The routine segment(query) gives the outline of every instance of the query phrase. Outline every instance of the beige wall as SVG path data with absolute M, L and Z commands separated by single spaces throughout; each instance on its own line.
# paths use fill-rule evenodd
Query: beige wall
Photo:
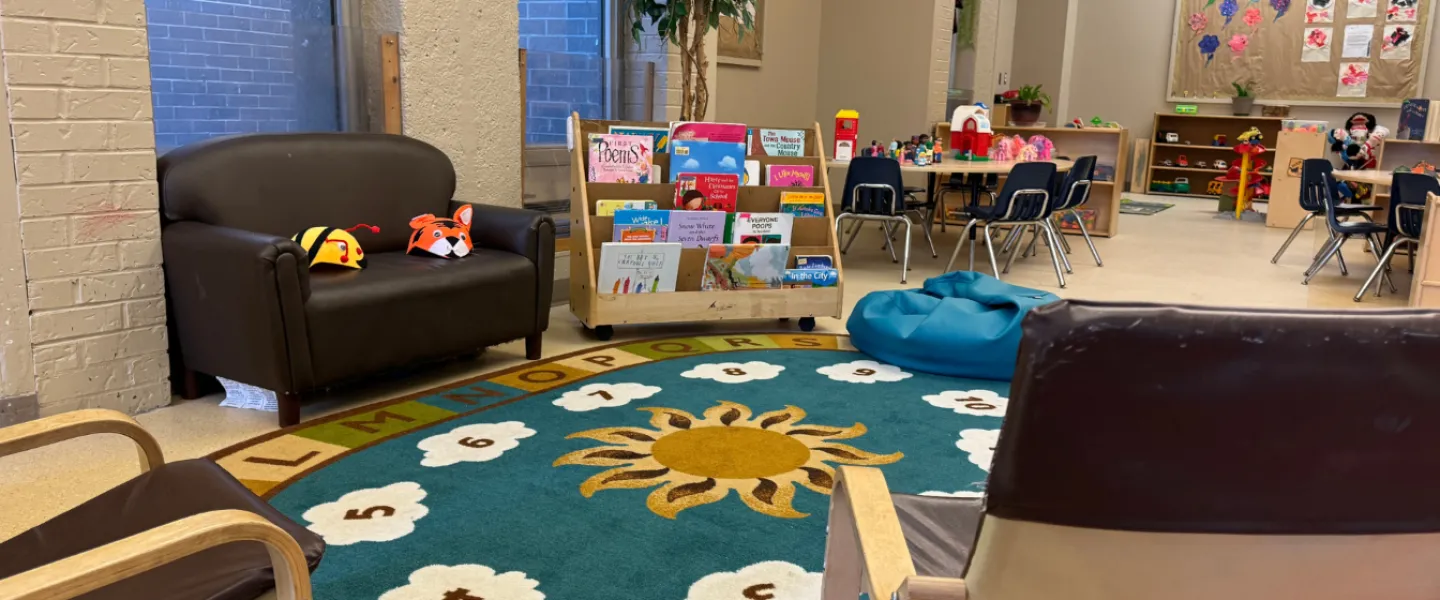
M 1118 121 L 1132 130 L 1132 139 L 1148 139 L 1151 133 L 1154 112 L 1173 110 L 1173 104 L 1165 101 L 1175 6 L 1174 2 L 1136 2 L 1132 0 L 1083 0 L 1078 16 L 1071 77 L 1071 113 L 1085 120 L 1097 115 L 1105 119 Z M 1342 107 L 1295 107 L 1290 111 L 1294 118 L 1326 120 L 1336 127 L 1356 110 Z M 1440 36 L 1432 36 L 1423 97 L 1440 98 Z M 1398 109 L 1362 109 L 1375 114 L 1382 124 L 1393 129 L 1397 125 Z M 1200 104 L 1201 113 L 1228 114 L 1229 104 Z
M 944 90 L 949 78 L 950 30 L 949 12 L 942 5 L 953 7 L 953 2 L 932 0 L 908 0 L 904 2 L 876 2 L 869 0 L 825 0 L 821 16 L 820 62 L 815 116 L 824 130 L 833 126 L 834 115 L 841 109 L 859 110 L 861 144 L 867 144 L 871 140 L 889 140 L 927 132 L 943 112 Z M 945 14 L 944 22 L 937 22 L 937 15 Z M 895 44 L 895 40 L 907 40 L 907 44 Z
M 1025 42 L 1013 45 L 1011 88 L 1016 88 L 1026 85 L 1040 85 L 1052 98 L 1051 110 L 1043 113 L 1041 118 L 1052 126 L 1069 121 L 1060 107 L 1065 101 L 1066 91 L 1064 87 L 1064 57 L 1067 44 L 1067 22 L 1070 0 L 1017 0 L 1017 12 L 1026 16 L 1015 23 L 1014 38 Z
M 17 269 L 13 222 L 18 213 L 28 321 L 19 327 L 33 347 L 33 372 L 5 351 L 3 395 L 36 389 L 40 416 L 91 406 L 137 412 L 168 404 L 170 397 L 151 101 L 144 0 L 97 0 L 74 2 L 0 1 L 8 124 L 14 156 L 0 182 L 0 201 L 17 203 L 0 210 L 0 233 L 10 241 L 0 245 L 0 317 L 7 321 L 5 338 L 15 335 Z
M 482 5 L 468 0 L 382 0 L 367 3 L 364 12 L 367 29 L 401 31 L 402 108 L 405 134 L 429 142 L 445 152 L 455 164 L 458 180 L 456 198 L 471 202 L 511 206 L 522 204 L 519 165 L 521 142 L 518 55 L 518 9 L 515 2 L 486 2 Z
M 763 28 L 765 37 L 764 58 L 759 67 L 720 64 L 718 68 L 718 87 L 723 97 L 717 104 L 716 117 L 717 121 L 788 126 L 810 126 L 816 119 L 817 86 L 820 65 L 821 19 L 821 0 L 772 0 L 766 3 Z

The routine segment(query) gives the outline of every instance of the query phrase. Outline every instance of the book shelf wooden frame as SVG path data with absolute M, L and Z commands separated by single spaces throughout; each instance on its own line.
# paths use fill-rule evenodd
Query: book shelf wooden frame
M 1219 200 L 1221 196 L 1204 193 L 1210 181 L 1225 174 L 1227 170 L 1195 167 L 1167 167 L 1157 164 L 1168 158 L 1173 160 L 1183 153 L 1191 161 L 1205 160 L 1211 162 L 1221 159 L 1232 165 L 1242 157 L 1233 151 L 1237 137 L 1253 126 L 1262 132 L 1267 151 L 1260 157 L 1270 163 L 1272 186 L 1274 181 L 1273 171 L 1278 170 L 1276 149 L 1283 118 L 1271 117 L 1184 114 L 1157 112 L 1154 117 L 1148 162 L 1145 166 L 1144 188 L 1132 192 L 1153 195 L 1186 197 Z M 1153 192 L 1151 188 L 1158 172 L 1161 181 L 1184 176 L 1191 179 L 1191 193 Z M 1178 132 L 1182 141 L 1189 140 L 1192 144 L 1156 142 L 1161 130 Z M 1227 135 L 1226 146 L 1211 146 L 1214 135 Z
M 737 212 L 778 212 L 782 191 L 823 192 L 826 198 L 825 217 L 795 217 L 792 235 L 790 266 L 796 254 L 831 256 L 839 277 L 835 287 L 729 291 L 700 291 L 701 279 L 706 263 L 707 249 L 683 248 L 675 291 L 650 294 L 605 294 L 596 289 L 601 244 L 613 240 L 613 218 L 593 215 L 597 200 L 655 200 L 663 209 L 673 206 L 674 183 L 628 184 L 588 182 L 587 171 L 589 133 L 607 133 L 611 125 L 639 127 L 668 127 L 669 123 L 655 122 L 587 120 L 574 113 L 570 122 L 573 129 L 571 214 L 572 228 L 570 311 L 602 340 L 613 334 L 613 325 L 749 319 L 799 319 L 802 331 L 813 329 L 815 317 L 842 317 L 844 273 L 835 233 L 833 197 L 821 147 L 824 139 L 818 122 L 809 127 L 804 157 L 748 156 L 750 160 L 760 160 L 762 172 L 766 165 L 813 165 L 818 185 L 812 188 L 787 188 L 763 186 L 741 186 L 738 197 Z M 656 153 L 654 160 L 667 181 L 670 174 L 669 153 Z M 805 128 L 764 126 L 777 129 L 801 129 Z
M 1096 212 L 1095 225 L 1087 230 L 1092 236 L 1113 237 L 1119 233 L 1119 209 L 1129 171 L 1130 154 L 1129 131 L 1123 128 L 1067 128 L 1043 127 L 1000 126 L 991 124 L 995 135 L 1021 136 L 1027 139 L 1034 135 L 1043 135 L 1055 143 L 1055 154 L 1073 158 L 1095 154 L 1098 163 L 1113 165 L 1115 169 L 1114 181 L 1093 181 L 1090 197 L 1085 207 Z M 942 122 L 935 125 L 935 137 L 948 145 L 951 131 L 950 123 Z M 1077 229 L 1058 229 L 1063 233 L 1079 236 L 1081 232 Z M 941 175 L 936 186 L 944 185 L 949 176 Z M 948 150 L 945 160 L 952 160 L 953 152 Z M 950 225 L 964 225 L 964 222 L 946 221 Z M 947 199 L 947 208 L 955 208 L 949 203 Z M 1002 184 L 1006 176 L 1000 175 Z

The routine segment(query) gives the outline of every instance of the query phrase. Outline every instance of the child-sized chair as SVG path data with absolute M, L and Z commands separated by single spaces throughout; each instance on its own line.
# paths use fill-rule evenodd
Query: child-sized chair
M 1036 236 L 1045 236 L 1060 287 L 1064 288 L 1066 284 L 1061 264 L 1060 245 L 1048 223 L 1051 213 L 1051 184 L 1056 172 L 1056 165 L 1050 161 L 1015 164 L 994 203 L 988 206 L 967 206 L 965 211 L 970 217 L 944 271 L 950 272 L 967 237 L 970 244 L 969 270 L 973 271 L 976 247 L 975 230 L 983 224 L 983 233 L 979 234 L 984 238 L 995 278 L 1001 277 L 991 233 L 994 226 L 1011 225 L 1015 235 L 1023 235 L 1024 229 L 1034 227 Z

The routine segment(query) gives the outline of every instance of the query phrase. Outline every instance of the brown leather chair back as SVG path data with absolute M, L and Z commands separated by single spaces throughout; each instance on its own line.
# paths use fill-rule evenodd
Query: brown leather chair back
M 966 578 L 980 599 L 1064 597 L 1074 600 L 1149 598 L 1435 598 L 1440 592 L 1440 444 L 1440 313 L 1425 311 L 1305 311 L 1245 310 L 1068 301 L 1036 309 L 1027 319 L 1010 403 L 995 453 L 980 538 Z
M 411 231 L 407 223 L 419 214 L 448 215 L 448 204 L 455 191 L 456 178 L 452 163 L 443 152 L 424 142 L 399 135 L 349 133 L 292 133 L 245 135 L 208 140 L 171 151 L 159 159 L 160 195 L 165 218 L 170 221 L 186 220 L 287 237 L 313 226 L 349 228 L 361 222 L 382 227 L 380 233 L 359 232 L 356 237 L 369 253 L 404 250 Z

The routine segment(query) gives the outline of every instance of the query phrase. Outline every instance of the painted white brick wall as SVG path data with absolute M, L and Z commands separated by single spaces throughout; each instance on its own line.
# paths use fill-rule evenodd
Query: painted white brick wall
M 0 0 L 0 37 L 15 165 L 35 370 L 41 416 L 95 406 L 137 413 L 169 403 L 170 393 L 160 253 L 153 122 L 143 0 Z

